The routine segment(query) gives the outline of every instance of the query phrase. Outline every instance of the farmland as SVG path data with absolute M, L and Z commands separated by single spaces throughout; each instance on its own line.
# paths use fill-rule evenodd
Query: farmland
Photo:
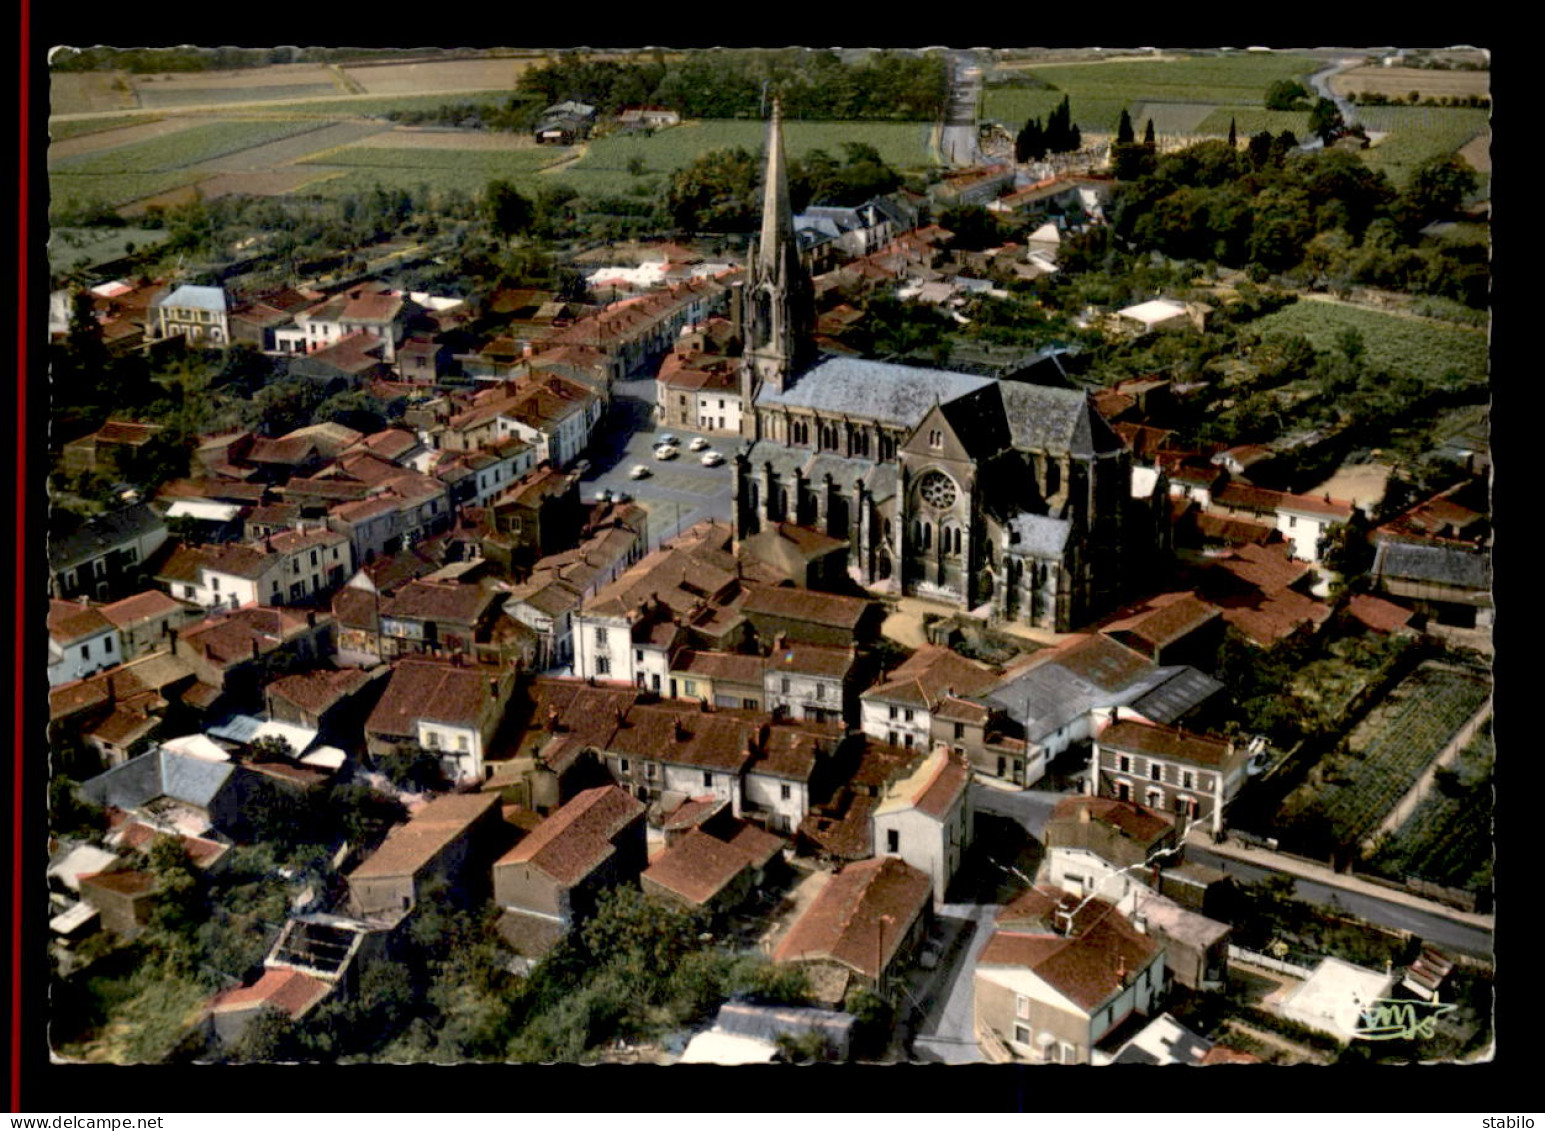
M 1412 876 L 1434 883 L 1476 891 L 1489 885 L 1492 856 L 1492 768 L 1494 761 L 1494 742 L 1488 724 L 1460 753 L 1452 775 L 1440 776 L 1434 788 L 1404 823 L 1380 844 L 1368 863 L 1378 872 L 1398 881 Z
M 87 72 L 83 73 L 51 73 L 49 102 L 51 114 L 96 113 L 110 111 L 135 109 L 137 104 L 124 75 L 114 72 Z
M 490 179 L 507 179 L 525 191 L 534 191 L 536 175 L 544 168 L 569 156 L 569 150 L 555 147 L 512 150 L 467 150 L 350 146 L 300 164 L 321 174 L 337 174 L 313 187 L 322 196 L 338 196 L 378 185 L 390 189 L 426 186 L 435 193 L 455 188 L 470 194 L 478 193 Z
M 371 94 L 394 95 L 442 91 L 477 90 L 513 91 L 518 78 L 523 71 L 547 61 L 540 57 L 516 57 L 510 58 L 454 60 L 346 66 L 341 71 L 348 82 Z
M 1318 351 L 1336 348 L 1338 335 L 1351 328 L 1361 333 L 1369 366 L 1406 373 L 1434 386 L 1451 370 L 1458 370 L 1469 382 L 1484 382 L 1488 371 L 1488 338 L 1482 330 L 1328 302 L 1298 301 L 1250 324 L 1263 335 L 1274 331 L 1305 336 Z
M 1313 773 L 1309 782 L 1289 796 L 1280 815 L 1286 824 L 1320 825 L 1338 844 L 1354 844 L 1369 836 L 1490 694 L 1490 682 L 1479 673 L 1428 663 L 1412 674 L 1347 739 L 1345 752 L 1328 757 Z
M 1489 112 L 1481 109 L 1382 106 L 1357 108 L 1358 119 L 1371 131 L 1386 132 L 1387 136 L 1362 154 L 1369 167 L 1385 172 L 1397 186 L 1403 185 L 1417 165 L 1428 158 L 1459 151 L 1475 138 L 1488 131 Z
M 48 128 L 50 139 L 55 144 L 72 139 L 138 125 L 145 125 L 161 121 L 159 117 L 152 115 L 126 115 L 119 117 L 64 120 L 51 121 Z M 54 155 L 51 149 L 50 156 Z
M 1487 96 L 1490 91 L 1490 73 L 1485 71 L 1448 71 L 1423 68 L 1364 66 L 1341 72 L 1330 79 L 1331 88 L 1339 95 L 1370 92 L 1405 99 L 1414 91 L 1424 98 Z
M 1045 116 L 1066 94 L 1076 123 L 1083 129 L 1107 133 L 1114 132 L 1122 109 L 1134 110 L 1139 103 L 1188 103 L 1241 108 L 1261 107 L 1266 87 L 1278 79 L 1299 78 L 1318 68 L 1315 59 L 1294 55 L 1247 55 L 1071 64 L 1040 69 L 1029 67 L 1023 73 L 1046 82 L 1051 90 L 1006 86 L 988 87 L 984 99 L 984 116 L 1017 125 L 1032 116 Z M 1227 132 L 1226 119 L 1218 133 Z M 1156 130 L 1164 127 L 1156 120 Z

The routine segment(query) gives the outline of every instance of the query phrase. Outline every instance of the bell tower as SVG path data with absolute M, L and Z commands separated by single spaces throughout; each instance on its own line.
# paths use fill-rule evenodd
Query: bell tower
M 746 299 L 746 348 L 741 367 L 743 433 L 754 440 L 760 434 L 755 421 L 754 396 L 765 385 L 781 392 L 790 385 L 813 358 L 814 298 L 810 277 L 801 263 L 794 232 L 782 138 L 781 107 L 775 98 L 769 126 L 761 228 L 750 259 Z

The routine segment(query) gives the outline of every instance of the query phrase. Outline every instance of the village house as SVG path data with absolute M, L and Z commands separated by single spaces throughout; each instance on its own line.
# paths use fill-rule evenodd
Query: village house
M 513 690 L 514 671 L 498 672 L 415 658 L 398 659 L 385 691 L 365 724 L 366 749 L 372 757 L 379 757 L 410 741 L 438 756 L 445 776 L 454 781 L 483 781 L 489 749 Z
M 1370 572 L 1380 593 L 1412 603 L 1416 609 L 1441 624 L 1485 628 L 1491 625 L 1494 617 L 1490 555 L 1487 550 L 1450 545 L 1383 540 L 1379 543 Z
M 403 339 L 408 321 L 421 309 L 404 294 L 378 283 L 361 283 L 295 315 L 295 324 L 303 341 L 302 352 L 309 354 L 332 346 L 353 335 L 362 334 L 378 342 L 381 350 L 380 360 L 388 364 L 395 362 L 397 345 Z
M 350 745 L 357 743 L 369 707 L 384 688 L 386 671 L 369 672 L 356 668 L 340 669 L 319 669 L 287 675 L 268 683 L 263 689 L 266 709 L 270 719 L 315 730 L 325 739 Z
M 262 976 L 253 985 L 227 988 L 212 996 L 206 1006 L 210 1037 L 220 1044 L 230 1048 L 239 1041 L 253 1019 L 263 1012 L 275 1011 L 292 1022 L 300 1022 L 333 991 L 333 987 L 329 982 L 294 969 L 265 967 Z
M 98 607 L 98 611 L 118 630 L 123 652 L 122 659 L 127 661 L 170 646 L 172 633 L 190 621 L 203 616 L 203 610 L 197 606 L 176 600 L 162 591 L 152 589 Z
M 888 980 L 905 967 L 931 924 L 931 876 L 895 857 L 888 856 L 849 864 L 838 871 L 795 920 L 773 950 L 773 961 L 804 966 L 810 980 L 812 997 L 819 1003 L 840 1004 L 853 984 L 883 990 Z
M 167 540 L 167 529 L 164 522 L 149 505 L 142 503 L 89 518 L 72 534 L 49 539 L 48 552 L 50 579 L 50 596 L 64 601 L 84 595 L 98 601 L 109 601 L 136 591 L 145 564 Z
M 661 427 L 737 438 L 741 431 L 741 402 L 737 361 L 733 358 L 706 353 L 678 344 L 677 349 L 665 356 L 656 377 L 656 410 Z
M 292 667 L 308 667 L 330 656 L 335 648 L 335 630 L 332 615 L 322 612 L 247 605 L 227 612 L 216 611 L 202 620 L 185 625 L 173 638 L 172 653 L 192 670 L 201 685 L 210 690 L 210 700 L 222 695 L 228 706 L 259 700 L 259 689 L 274 673 Z
M 668 697 L 694 700 L 718 708 L 758 711 L 772 710 L 765 706 L 764 681 L 768 660 L 758 654 L 727 653 L 682 648 L 671 659 L 668 681 Z
M 104 669 L 121 663 L 126 657 L 118 628 L 96 608 L 91 607 L 82 600 L 78 602 L 50 600 L 47 621 L 49 640 L 48 681 L 50 687 L 84 678 Z
M 463 583 L 417 579 L 407 583 L 379 602 L 381 658 L 387 660 L 407 655 L 462 656 L 478 660 L 484 659 L 491 644 L 494 624 L 501 614 L 502 593 L 491 584 Z
M 1274 526 L 1288 542 L 1296 559 L 1313 563 L 1320 563 L 1332 527 L 1350 520 L 1354 509 L 1353 504 L 1336 500 L 1268 490 L 1232 481 L 1213 494 L 1206 509 L 1215 514 L 1252 518 Z
M 944 700 L 984 692 L 1000 681 L 1001 676 L 985 665 L 961 656 L 950 649 L 935 645 L 924 645 L 895 670 L 860 695 L 863 732 L 892 745 L 915 746 L 926 749 L 931 745 L 932 713 Z
M 84 679 L 49 689 L 49 740 L 57 746 L 67 735 L 77 737 L 109 767 L 124 762 L 130 748 L 158 733 L 168 712 L 186 707 L 198 712 L 211 701 L 207 687 L 198 683 L 190 665 L 166 652 L 156 652 Z
M 940 745 L 909 775 L 891 783 L 873 813 L 873 842 L 877 855 L 896 856 L 932 877 L 934 904 L 943 904 L 950 884 L 957 873 L 974 836 L 973 809 L 968 795 L 971 773 L 967 761 Z
M 1202 598 L 1221 609 L 1221 619 L 1259 647 L 1269 647 L 1298 631 L 1314 631 L 1331 618 L 1332 608 L 1304 592 L 1316 579 L 1310 563 L 1292 560 L 1284 543 L 1240 545 L 1212 561 L 1203 578 Z
M 747 901 L 762 884 L 768 868 L 785 844 L 782 839 L 755 827 L 741 822 L 726 839 L 700 828 L 693 828 L 664 851 L 640 876 L 643 891 L 688 910 L 718 917 Z
M 501 936 L 521 955 L 536 958 L 546 953 L 566 932 L 594 914 L 600 894 L 617 886 L 634 885 L 648 864 L 643 804 L 616 786 L 602 786 L 582 792 L 543 821 L 493 865 L 494 901 L 503 909 L 498 926 Z
M 1117 716 L 1094 735 L 1088 789 L 1091 795 L 1139 803 L 1150 809 L 1174 813 L 1183 820 L 1206 821 L 1214 836 L 1222 831 L 1224 807 L 1235 797 L 1245 780 L 1250 750 L 1225 740 L 1122 717 L 1118 709 Z
M 775 636 L 763 665 L 760 700 L 764 709 L 775 714 L 782 713 L 788 717 L 825 723 L 840 722 L 851 726 L 857 723 L 862 666 L 855 647 L 837 648 L 791 642 Z
M 475 793 L 443 795 L 429 802 L 406 822 L 393 828 L 378 848 L 345 877 L 348 885 L 347 907 L 353 915 L 396 919 L 411 913 L 428 894 L 471 905 L 475 897 L 487 891 L 487 865 L 504 842 L 505 834 L 497 796 Z M 442 884 L 450 891 L 439 891 Z
M 93 433 L 67 442 L 62 447 L 63 465 L 66 471 L 76 473 L 95 471 L 117 476 L 127 476 L 131 470 L 134 458 L 164 430 L 160 425 L 127 421 L 109 420 Z
M 974 1016 L 977 1035 L 990 1059 L 1069 1064 L 1107 1064 L 1112 1052 L 1097 1047 L 1132 1016 L 1147 1017 L 1153 1015 L 1169 986 L 1163 946 L 1105 900 L 1076 898 L 1054 887 L 1031 888 L 999 912 L 994 933 L 980 953 L 974 975 Z
M 231 342 L 231 334 L 228 315 L 229 306 L 226 294 L 222 287 L 198 286 L 184 284 L 154 303 L 156 337 L 162 339 L 183 335 L 191 344 L 223 347 Z
M 168 587 L 173 597 L 208 608 L 235 607 L 256 603 L 274 606 L 314 602 L 343 583 L 352 572 L 351 548 L 347 536 L 329 529 L 314 527 L 268 535 L 259 543 L 179 547 L 161 566 L 155 579 Z
M 1130 802 L 1091 796 L 1069 796 L 1057 802 L 1044 829 L 1045 857 L 1040 873 L 1042 879 L 1076 895 L 1093 895 L 1116 902 L 1128 893 L 1132 883 L 1148 883 L 1152 871 L 1179 860 L 1176 824 L 1168 814 Z

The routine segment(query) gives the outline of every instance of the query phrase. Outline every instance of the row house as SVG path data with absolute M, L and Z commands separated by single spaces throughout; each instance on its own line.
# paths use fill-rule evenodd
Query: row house
M 1116 717 L 1094 735 L 1087 789 L 1091 795 L 1138 803 L 1150 809 L 1175 813 L 1183 819 L 1206 822 L 1215 836 L 1223 830 L 1223 812 L 1245 782 L 1251 751 L 1224 739 L 1201 735 L 1125 717 L 1117 710 Z
M 50 687 L 85 678 L 125 660 L 121 636 L 116 626 L 97 609 L 82 601 L 76 602 L 51 600 L 47 620 L 49 642 L 48 683 Z
M 345 877 L 348 887 L 347 908 L 351 914 L 365 918 L 397 919 L 413 911 L 430 894 L 445 900 L 447 888 L 451 901 L 470 904 L 487 891 L 487 868 L 504 842 L 504 827 L 496 795 L 475 793 L 449 795 L 436 798 L 412 816 L 409 821 L 392 829 L 378 848 Z
M 1352 503 L 1332 499 L 1327 495 L 1321 497 L 1297 495 L 1230 482 L 1212 495 L 1208 509 L 1215 514 L 1243 517 L 1263 522 L 1277 529 L 1291 547 L 1293 557 L 1305 562 L 1320 563 L 1332 528 L 1351 520 L 1354 508 Z
M 576 461 L 588 446 L 605 413 L 606 399 L 587 386 L 555 373 L 545 373 L 478 394 L 470 408 L 436 422 L 428 430 L 438 447 L 447 451 L 475 451 L 517 439 L 532 445 L 536 462 L 547 462 L 562 468 Z
M 990 668 L 941 646 L 925 645 L 891 673 L 861 695 L 861 724 L 865 733 L 890 745 L 928 749 L 932 746 L 934 725 L 933 714 L 945 701 L 982 693 L 999 682 L 1000 676 Z M 963 723 L 956 723 L 950 729 L 951 741 L 964 735 Z
M 86 596 L 98 601 L 108 601 L 137 591 L 145 563 L 166 543 L 167 533 L 165 522 L 149 505 L 143 503 L 92 517 L 68 535 L 48 539 L 50 596 L 64 601 Z
M 407 295 L 380 284 L 368 283 L 355 286 L 295 315 L 295 332 L 275 334 L 278 341 L 289 343 L 290 352 L 311 353 L 333 345 L 355 334 L 369 335 L 380 343 L 382 351 L 381 360 L 389 364 L 396 360 L 396 347 L 403 339 L 408 321 L 421 310 Z
M 326 297 L 320 292 L 298 290 L 286 288 L 259 296 L 231 310 L 229 314 L 230 335 L 233 343 L 244 344 L 267 354 L 295 353 L 305 339 L 293 333 L 293 324 L 296 316 Z M 290 328 L 292 333 L 281 340 L 279 331 Z
M 742 407 L 738 364 L 735 359 L 699 353 L 691 354 L 672 352 L 663 361 L 656 378 L 656 411 L 663 427 L 737 438 L 740 434 Z
M 235 543 L 214 546 L 179 547 L 160 568 L 156 580 L 168 586 L 172 596 L 207 608 L 242 606 L 248 604 L 285 605 L 314 601 L 342 584 L 354 569 L 348 538 L 335 531 L 316 527 L 299 530 L 286 530 L 251 545 Z
M 683 328 L 705 323 L 712 315 L 724 311 L 729 303 L 729 286 L 741 273 L 737 270 L 715 277 L 693 279 L 659 291 L 615 303 L 596 313 L 580 319 L 551 336 L 541 352 L 546 353 L 548 348 L 572 345 L 587 346 L 607 354 L 611 360 L 608 384 L 648 369 L 673 348 Z
M 305 611 L 250 605 L 227 612 L 216 612 L 179 630 L 173 640 L 172 653 L 192 671 L 213 700 L 222 698 L 227 706 L 254 704 L 260 700 L 260 688 L 274 673 L 296 668 L 310 668 L 334 653 L 336 628 L 333 618 L 328 612 Z
M 478 659 L 491 643 L 494 623 L 500 615 L 501 593 L 493 586 L 418 579 L 409 582 L 379 602 L 381 658 L 387 660 L 404 655 L 463 655 Z
M 352 390 L 394 376 L 389 357 L 390 341 L 367 332 L 357 331 L 324 345 L 318 345 L 306 353 L 296 355 L 289 360 L 287 370 L 292 377 L 305 378 L 329 388 L 340 384 Z
M 529 442 L 516 436 L 472 452 L 442 453 L 430 467 L 430 473 L 449 486 L 452 506 L 486 507 L 509 491 L 516 482 L 533 471 L 538 465 L 538 450 Z
M 99 607 L 98 611 L 118 630 L 125 662 L 167 647 L 173 633 L 189 621 L 202 616 L 203 610 L 195 605 L 178 601 L 164 592 L 152 589 Z
M 366 751 L 378 758 L 409 740 L 439 756 L 446 778 L 456 782 L 482 781 L 486 777 L 485 762 L 514 687 L 514 670 L 495 671 L 412 657 L 397 660 L 389 684 L 365 724 Z

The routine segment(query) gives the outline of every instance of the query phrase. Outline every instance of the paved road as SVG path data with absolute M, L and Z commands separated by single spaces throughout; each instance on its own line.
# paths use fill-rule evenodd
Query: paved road
M 940 143 L 944 159 L 953 165 L 969 167 L 981 163 L 981 157 L 978 147 L 976 112 L 981 80 L 981 69 L 974 56 L 968 53 L 954 53 L 950 56 L 951 86 Z
M 992 934 L 991 926 L 999 905 L 945 904 L 939 908 L 938 917 L 956 930 L 972 932 L 967 942 L 954 950 L 952 965 L 937 973 L 929 988 L 930 1008 L 913 1042 L 914 1053 L 919 1060 L 952 1064 L 979 1063 L 985 1060 L 976 1042 L 974 1030 L 974 972 L 979 954 Z
M 731 516 L 732 471 L 727 459 L 741 444 L 737 437 L 708 437 L 713 449 L 726 456 L 726 464 L 705 468 L 687 445 L 698 434 L 678 429 L 668 429 L 681 440 L 679 457 L 665 462 L 652 457 L 657 437 L 665 431 L 653 419 L 655 381 L 649 379 L 614 383 L 612 411 L 607 432 L 594 443 L 589 458 L 591 466 L 581 480 L 582 497 L 591 501 L 601 490 L 621 490 L 650 511 L 651 543 L 667 540 L 680 531 L 708 518 L 727 523 Z M 649 467 L 650 476 L 639 480 L 630 479 L 630 469 L 639 464 Z
M 1038 841 L 1044 841 L 1045 827 L 1056 804 L 1071 795 L 1052 791 L 1032 790 L 1010 792 L 973 782 L 970 788 L 971 802 L 977 811 L 1008 817 L 1017 821 Z
M 1370 922 L 1393 929 L 1410 931 L 1427 941 L 1443 947 L 1451 947 L 1469 954 L 1490 958 L 1493 953 L 1493 934 L 1483 928 L 1470 926 L 1440 915 L 1298 877 L 1295 888 L 1297 898 L 1356 916 Z M 1252 882 L 1277 873 L 1275 869 L 1248 863 L 1211 851 L 1191 842 L 1186 845 L 1186 859 L 1216 868 L 1242 880 Z

